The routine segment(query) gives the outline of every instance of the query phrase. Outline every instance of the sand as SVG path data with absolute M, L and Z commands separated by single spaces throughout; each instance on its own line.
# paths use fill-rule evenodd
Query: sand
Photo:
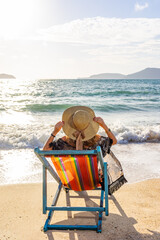
M 112 197 L 109 197 L 109 216 L 103 216 L 102 229 L 102 233 L 97 233 L 94 231 L 64 231 L 60 230 L 56 231 L 51 230 L 44 233 L 42 229 L 46 216 L 42 214 L 42 184 L 30 184 L 14 185 L 0 186 L 0 240 L 4 240 L 8 239 L 15 240 L 40 240 L 47 239 L 51 240 L 64 239 L 78 240 L 91 239 L 106 239 L 110 240 L 114 239 L 118 240 L 133 239 L 135 240 L 140 239 L 156 239 L 156 240 L 160 239 L 160 179 L 154 179 L 132 184 L 126 184 L 119 189 Z M 58 203 L 58 205 L 63 205 L 64 207 L 66 203 L 76 206 L 96 206 L 99 202 L 98 198 L 99 192 L 95 191 L 91 191 L 78 194 L 72 191 L 71 191 L 67 197 L 64 191 L 62 190 Z M 52 222 L 59 224 L 76 223 L 85 224 L 94 223 L 96 218 L 95 213 L 79 212 L 66 213 L 62 212 L 57 212 L 54 216 Z M 55 193 L 57 184 L 55 183 L 49 183 L 48 192 L 48 203 L 50 203 Z

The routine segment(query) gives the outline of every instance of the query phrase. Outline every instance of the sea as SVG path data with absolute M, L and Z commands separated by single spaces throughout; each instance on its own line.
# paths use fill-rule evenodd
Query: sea
M 122 79 L 116 80 L 108 79 L 104 80 L 92 79 L 25 79 L 0 79 L 0 185 L 27 183 L 35 183 L 42 182 L 42 166 L 39 160 L 34 153 L 34 148 L 39 147 L 41 149 L 53 130 L 56 123 L 62 119 L 62 115 L 64 110 L 69 107 L 78 105 L 91 107 L 95 112 L 96 116 L 102 117 L 107 125 L 116 136 L 118 143 L 112 147 L 112 150 L 122 164 L 128 182 L 132 183 L 152 178 L 160 178 L 160 80 L 149 79 L 136 80 L 138 79 Z M 105 136 L 106 134 L 101 127 L 98 134 Z M 64 135 L 62 129 L 56 137 L 58 138 Z M 49 181 L 53 181 L 49 175 Z

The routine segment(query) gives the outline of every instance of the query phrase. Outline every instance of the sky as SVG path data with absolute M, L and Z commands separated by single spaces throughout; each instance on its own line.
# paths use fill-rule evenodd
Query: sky
M 112 73 L 130 74 L 141 70 L 147 67 L 160 67 L 160 0 L 58 0 L 0 0 L 0 73 L 12 74 L 17 78 L 39 79 L 40 78 L 78 78 L 87 77 L 94 74 L 105 73 L 105 72 Z

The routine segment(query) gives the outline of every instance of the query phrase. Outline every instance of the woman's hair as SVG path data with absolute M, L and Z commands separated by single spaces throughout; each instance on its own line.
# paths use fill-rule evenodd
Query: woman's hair
M 98 135 L 95 135 L 94 137 L 88 140 L 83 142 L 83 147 L 85 147 L 83 148 L 88 147 L 86 148 L 94 146 L 97 142 L 99 138 Z M 68 138 L 68 141 L 71 146 L 76 147 L 76 140 L 74 140 L 70 138 Z

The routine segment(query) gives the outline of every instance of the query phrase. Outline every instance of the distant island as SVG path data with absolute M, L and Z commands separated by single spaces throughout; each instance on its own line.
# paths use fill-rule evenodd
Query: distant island
M 6 74 L 2 73 L 4 74 L 0 74 L 0 79 L 17 79 L 12 75 Z
M 86 79 L 160 79 L 160 68 L 147 68 L 145 69 L 140 71 L 132 74 L 125 75 L 117 73 L 104 73 L 93 75 L 92 75 Z

